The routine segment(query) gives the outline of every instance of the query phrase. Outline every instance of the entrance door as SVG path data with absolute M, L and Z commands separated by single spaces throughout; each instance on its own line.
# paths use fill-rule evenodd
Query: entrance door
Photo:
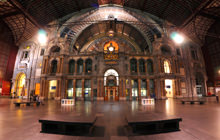
M 114 99 L 113 90 L 111 88 L 110 93 L 110 99 L 108 100 L 113 101 Z
M 105 87 L 106 90 L 104 91 L 106 92 L 105 95 L 105 101 L 118 101 L 119 99 L 118 94 L 118 90 L 117 92 L 118 87 Z
M 173 98 L 174 94 L 173 96 L 173 88 L 174 90 L 173 85 L 173 80 L 167 79 L 165 81 L 165 85 L 166 97 Z
M 56 92 L 57 86 L 57 80 L 51 80 L 49 83 L 49 90 L 48 99 L 55 99 Z

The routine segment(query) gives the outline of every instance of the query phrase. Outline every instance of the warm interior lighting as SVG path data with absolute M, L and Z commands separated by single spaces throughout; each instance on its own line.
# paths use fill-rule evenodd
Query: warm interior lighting
M 38 31 L 38 40 L 41 45 L 45 45 L 47 41 L 47 34 L 45 30 L 41 29 Z
M 179 44 L 183 43 L 184 39 L 184 38 L 181 34 L 176 32 L 172 32 L 171 35 L 171 39 L 174 40 L 175 43 Z

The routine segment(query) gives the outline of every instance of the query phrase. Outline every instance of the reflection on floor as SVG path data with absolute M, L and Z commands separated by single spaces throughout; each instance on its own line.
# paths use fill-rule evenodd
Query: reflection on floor
M 188 104 L 182 105 L 180 101 L 176 99 L 160 100 L 156 101 L 155 106 L 143 106 L 139 103 L 135 101 L 133 102 L 78 102 L 77 101 L 75 106 L 61 106 L 59 102 L 53 100 L 49 101 L 46 101 L 44 106 L 27 106 L 15 107 L 13 103 L 16 99 L 0 99 L 0 139 L 6 139 L 10 140 L 14 139 L 18 140 L 51 139 L 56 139 L 60 140 L 67 139 L 83 139 L 88 140 L 92 139 L 96 140 L 103 139 L 117 139 L 124 140 L 156 139 L 160 140 L 167 139 L 189 140 L 193 139 L 206 140 L 220 140 L 220 125 L 216 125 L 220 123 L 220 104 L 219 104 L 212 100 L 203 105 L 198 105 L 196 104 L 192 105 Z M 98 118 L 95 124 L 94 135 L 93 137 L 89 137 L 67 136 L 62 135 L 46 134 L 40 133 L 41 127 L 39 121 L 38 123 L 39 118 L 49 115 L 64 113 L 68 113 L 67 112 L 77 116 L 88 116 L 94 113 Z M 137 135 L 139 136 L 129 135 L 127 128 L 127 124 L 125 120 L 125 114 L 130 114 L 131 115 L 137 113 L 148 113 L 151 112 L 158 112 L 163 113 L 167 115 L 175 115 L 182 118 L 183 120 L 180 124 L 181 131 L 176 132 L 159 134 L 153 135 Z

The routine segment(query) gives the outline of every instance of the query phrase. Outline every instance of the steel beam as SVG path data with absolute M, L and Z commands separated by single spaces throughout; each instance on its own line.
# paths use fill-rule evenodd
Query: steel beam
M 37 22 L 23 7 L 20 3 L 15 0 L 8 0 L 9 3 L 16 8 L 23 14 L 24 14 L 25 17 L 33 24 L 37 27 L 40 28 L 45 28 Z
M 191 15 L 189 18 L 187 18 L 181 26 L 181 28 L 183 28 L 189 24 L 202 10 L 210 4 L 212 4 L 210 3 L 214 1 L 212 0 L 203 0 L 205 1 L 201 3 Z
M 7 13 L 3 15 L 0 16 L 0 19 L 3 19 L 11 16 L 15 16 L 19 14 L 20 14 L 22 13 L 18 11 L 14 11 L 14 12 Z

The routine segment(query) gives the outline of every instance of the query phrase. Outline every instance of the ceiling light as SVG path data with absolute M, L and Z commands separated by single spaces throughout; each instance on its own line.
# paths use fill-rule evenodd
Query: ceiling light
M 171 38 L 175 43 L 179 44 L 183 43 L 184 39 L 184 38 L 181 34 L 176 32 L 172 32 L 171 34 Z
M 41 29 L 38 31 L 38 40 L 41 45 L 45 45 L 47 41 L 47 34 L 45 30 Z

